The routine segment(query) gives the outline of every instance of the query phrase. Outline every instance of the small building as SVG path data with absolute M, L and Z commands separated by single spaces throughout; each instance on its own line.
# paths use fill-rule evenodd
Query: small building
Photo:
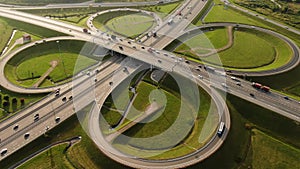
M 23 44 L 30 42 L 31 42 L 31 36 L 27 34 L 24 34 L 23 37 Z

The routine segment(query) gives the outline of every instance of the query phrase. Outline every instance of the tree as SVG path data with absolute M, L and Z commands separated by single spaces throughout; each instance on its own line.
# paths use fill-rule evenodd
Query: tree
M 4 96 L 4 100 L 9 101 L 9 96 L 5 95 L 7 96 Z

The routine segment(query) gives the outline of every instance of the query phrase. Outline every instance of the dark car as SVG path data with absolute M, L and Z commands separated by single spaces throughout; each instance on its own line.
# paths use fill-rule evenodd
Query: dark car
M 249 96 L 254 97 L 254 94 L 252 93 L 249 94 L 251 95 Z
M 24 139 L 28 139 L 30 135 L 29 133 L 25 133 L 24 138 Z

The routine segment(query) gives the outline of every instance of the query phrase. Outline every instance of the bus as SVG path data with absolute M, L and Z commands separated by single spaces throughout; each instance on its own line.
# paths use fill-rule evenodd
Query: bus
M 220 122 L 220 123 L 217 134 L 220 138 L 221 137 L 225 129 L 225 123 L 224 122 Z

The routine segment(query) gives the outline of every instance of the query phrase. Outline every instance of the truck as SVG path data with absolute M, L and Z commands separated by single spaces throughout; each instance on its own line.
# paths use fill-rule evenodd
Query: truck
M 213 72 L 214 73 L 216 69 L 212 67 L 208 66 L 204 66 L 204 69 L 209 72 Z
M 261 89 L 262 87 L 262 85 L 258 83 L 253 82 L 252 85 L 253 87 L 257 89 Z
M 266 86 L 262 86 L 261 89 L 261 90 L 265 92 L 269 92 L 270 91 L 270 87 Z
M 225 123 L 224 122 L 220 122 L 220 123 L 217 133 L 218 136 L 221 137 L 225 129 Z

